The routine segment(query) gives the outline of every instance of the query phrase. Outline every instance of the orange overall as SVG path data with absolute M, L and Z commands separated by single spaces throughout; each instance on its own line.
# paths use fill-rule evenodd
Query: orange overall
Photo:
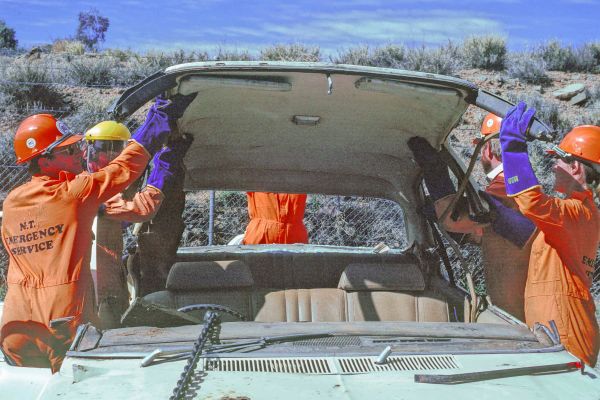
M 303 222 L 304 213 L 307 195 L 305 194 L 265 193 L 266 192 L 247 192 L 250 221 L 246 229 L 243 244 L 295 243 L 308 243 L 308 234 Z
M 110 219 L 135 223 L 144 222 L 152 218 L 157 212 L 164 198 L 163 192 L 151 185 L 147 185 L 142 191 L 136 193 L 132 199 L 128 200 L 123 197 L 121 192 L 104 203 L 104 216 Z
M 481 243 L 484 271 L 486 283 L 486 290 L 493 304 L 501 308 L 521 320 L 525 322 L 524 303 L 524 296 L 529 260 L 531 252 L 531 238 L 522 249 L 497 233 L 489 226 L 484 231 Z M 489 194 L 499 199 L 505 206 L 519 210 L 514 198 L 507 196 L 503 173 L 499 173 L 490 182 L 485 190 Z
M 77 175 L 61 172 L 57 178 L 36 175 L 28 182 L 13 190 L 4 201 L 4 213 L 2 225 L 2 240 L 9 254 L 8 285 L 0 333 L 0 342 L 4 351 L 19 365 L 26 366 L 51 367 L 54 373 L 60 366 L 67 347 L 72 340 L 78 324 L 89 321 L 95 322 L 94 296 L 89 265 L 92 236 L 92 224 L 101 204 L 123 190 L 141 175 L 149 160 L 149 153 L 140 145 L 132 141 L 122 153 L 104 168 L 93 174 L 84 173 Z M 55 328 L 50 326 L 50 321 L 64 317 L 73 317 L 71 321 Z
M 129 305 L 129 292 L 127 286 L 127 274 L 122 261 L 123 249 L 123 238 L 121 222 L 129 222 L 138 223 L 147 221 L 155 216 L 164 198 L 162 191 L 148 184 L 142 191 L 135 193 L 132 199 L 126 199 L 121 192 L 103 204 L 103 211 L 97 220 L 95 248 L 96 260 L 96 275 L 95 279 L 98 304 L 98 312 L 102 329 L 120 327 L 120 318 Z
M 522 213 L 533 221 L 540 232 L 533 241 L 525 293 L 525 312 L 527 324 L 532 328 L 536 321 L 547 325 L 549 320 L 554 320 L 558 328 L 561 341 L 567 350 L 591 366 L 595 365 L 600 344 L 599 339 L 599 330 L 595 315 L 595 304 L 590 292 L 597 248 L 600 242 L 600 213 L 594 203 L 591 191 L 575 192 L 565 200 L 548 196 L 537 186 L 518 194 L 514 197 Z

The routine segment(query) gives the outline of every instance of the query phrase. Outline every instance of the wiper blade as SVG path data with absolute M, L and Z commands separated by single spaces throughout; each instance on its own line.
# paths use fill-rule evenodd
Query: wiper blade
M 414 374 L 414 380 L 417 383 L 444 384 L 456 384 L 511 377 L 527 375 L 549 373 L 569 372 L 579 370 L 583 375 L 585 366 L 582 362 L 570 362 L 566 363 L 503 369 L 497 370 L 472 372 L 468 373 L 443 375 L 423 374 Z
M 257 347 L 262 348 L 270 344 L 296 341 L 301 340 L 321 338 L 334 336 L 330 333 L 317 333 L 313 334 L 298 334 L 292 335 L 270 336 L 265 336 L 255 340 L 251 340 L 233 343 L 230 343 L 210 346 L 208 351 L 213 352 L 224 350 L 229 351 L 234 350 L 238 350 L 242 348 L 253 347 Z

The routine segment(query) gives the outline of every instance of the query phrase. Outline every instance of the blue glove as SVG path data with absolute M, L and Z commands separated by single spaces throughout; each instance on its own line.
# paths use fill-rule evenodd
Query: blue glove
M 193 93 L 189 95 L 182 95 L 178 94 L 174 96 L 168 100 L 163 99 L 161 96 L 157 97 L 157 103 L 160 99 L 162 104 L 158 107 L 168 115 L 169 119 L 174 120 L 182 117 L 185 111 L 189 104 L 193 101 L 197 94 L 198 93 Z
M 494 232 L 522 249 L 534 232 L 536 228 L 532 221 L 519 212 L 506 206 L 497 198 L 483 191 L 479 191 L 480 195 L 489 203 L 490 210 L 493 215 L 491 219 L 491 225 Z
M 148 178 L 147 184 L 155 187 L 164 192 L 175 180 L 175 175 L 178 171 L 181 162 L 193 140 L 193 136 L 189 135 L 177 140 L 170 144 L 170 147 L 164 147 L 154 155 L 153 160 L 153 166 Z
M 521 101 L 518 105 L 510 109 L 502 121 L 500 132 L 500 141 L 502 153 L 506 191 L 509 196 L 513 196 L 539 185 L 537 178 L 534 173 L 529 160 L 525 135 L 535 113 L 535 108 L 531 108 L 525 112 L 527 105 Z
M 170 132 L 167 114 L 159 109 L 165 106 L 167 102 L 163 99 L 157 98 L 155 103 L 150 108 L 147 114 L 145 122 L 136 131 L 132 136 L 133 139 L 140 144 L 151 154 L 155 154 L 162 146 Z
M 408 140 L 407 145 L 412 152 L 415 160 L 421 168 L 423 172 L 423 179 L 432 199 L 434 202 L 440 199 L 456 192 L 449 175 L 448 168 L 446 164 L 441 158 L 439 154 L 429 143 L 425 138 L 415 136 Z

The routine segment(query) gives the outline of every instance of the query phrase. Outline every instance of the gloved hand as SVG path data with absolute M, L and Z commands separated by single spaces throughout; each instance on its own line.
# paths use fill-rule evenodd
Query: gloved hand
M 163 99 L 161 96 L 157 97 L 157 105 L 160 99 L 161 102 L 159 109 L 163 111 L 168 115 L 169 119 L 174 120 L 182 117 L 185 111 L 188 106 L 196 97 L 197 93 L 193 93 L 188 95 L 182 95 L 178 94 L 174 96 L 168 100 Z
M 186 135 L 174 141 L 168 146 L 164 147 L 154 155 L 153 160 L 153 165 L 147 181 L 147 185 L 150 185 L 164 192 L 175 179 L 175 175 L 178 171 L 181 161 L 189 148 L 193 140 L 193 136 L 189 135 Z
M 191 135 L 187 134 L 183 134 L 182 136 L 175 139 L 169 141 L 167 147 L 172 150 L 163 152 L 161 156 L 161 160 L 174 164 L 181 161 L 184 157 L 192 143 L 195 138 Z
M 513 196 L 539 185 L 537 178 L 534 173 L 530 163 L 527 151 L 527 146 L 525 134 L 535 113 L 535 108 L 531 108 L 526 111 L 526 104 L 521 102 L 509 110 L 502 122 L 500 132 L 500 141 L 502 152 L 506 190 L 508 196 Z
M 412 152 L 415 160 L 423 171 L 423 177 L 428 191 L 431 197 L 434 202 L 440 199 L 456 192 L 449 175 L 448 168 L 446 164 L 441 158 L 438 152 L 431 146 L 427 140 L 421 137 L 415 136 L 408 140 L 407 145 Z
M 132 136 L 132 139 L 142 145 L 151 155 L 157 152 L 165 141 L 170 132 L 169 119 L 166 113 L 159 108 L 166 106 L 166 101 L 162 99 L 157 98 L 155 103 L 150 108 L 147 114 L 146 119 L 140 128 L 138 128 Z
M 486 200 L 490 207 L 490 211 L 492 215 L 491 220 L 491 225 L 494 232 L 521 248 L 525 245 L 534 232 L 536 228 L 532 221 L 519 212 L 506 206 L 497 198 L 483 191 L 479 191 L 482 198 Z

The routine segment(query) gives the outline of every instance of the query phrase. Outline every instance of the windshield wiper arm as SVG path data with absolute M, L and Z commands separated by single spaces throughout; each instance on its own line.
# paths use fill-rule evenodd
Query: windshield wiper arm
M 228 351 L 248 347 L 257 347 L 262 348 L 270 344 L 288 342 L 292 342 L 297 340 L 301 340 L 321 338 L 334 336 L 330 333 L 317 333 L 313 334 L 299 334 L 293 335 L 271 336 L 265 336 L 258 339 L 240 342 L 223 344 L 219 345 L 214 345 L 209 348 L 208 351 L 213 352 L 224 350 Z
M 264 347 L 269 344 L 295 341 L 300 340 L 320 338 L 334 336 L 330 333 L 316 333 L 314 334 L 304 334 L 273 336 L 266 336 L 258 339 L 210 346 L 207 350 L 212 353 L 223 350 L 228 351 L 237 350 L 248 347 Z M 142 359 L 140 366 L 145 367 L 149 366 L 156 362 L 158 358 L 164 358 L 160 361 L 165 361 L 178 360 L 185 356 L 189 356 L 193 350 L 193 346 L 182 346 L 170 349 L 165 349 L 157 348 Z
M 140 367 L 146 367 L 152 364 L 159 358 L 167 356 L 173 356 L 167 359 L 170 360 L 175 360 L 181 357 L 185 356 L 189 356 L 193 350 L 193 346 L 188 346 L 184 347 L 179 347 L 171 349 L 165 350 L 158 348 L 153 351 L 142 359 Z
M 578 370 L 583 374 L 585 366 L 583 362 L 573 362 L 535 366 L 514 368 L 486 371 L 482 371 L 459 374 L 440 375 L 432 374 L 414 374 L 414 381 L 417 383 L 444 384 L 456 384 L 473 382 L 478 381 L 511 377 L 535 374 L 567 372 Z

